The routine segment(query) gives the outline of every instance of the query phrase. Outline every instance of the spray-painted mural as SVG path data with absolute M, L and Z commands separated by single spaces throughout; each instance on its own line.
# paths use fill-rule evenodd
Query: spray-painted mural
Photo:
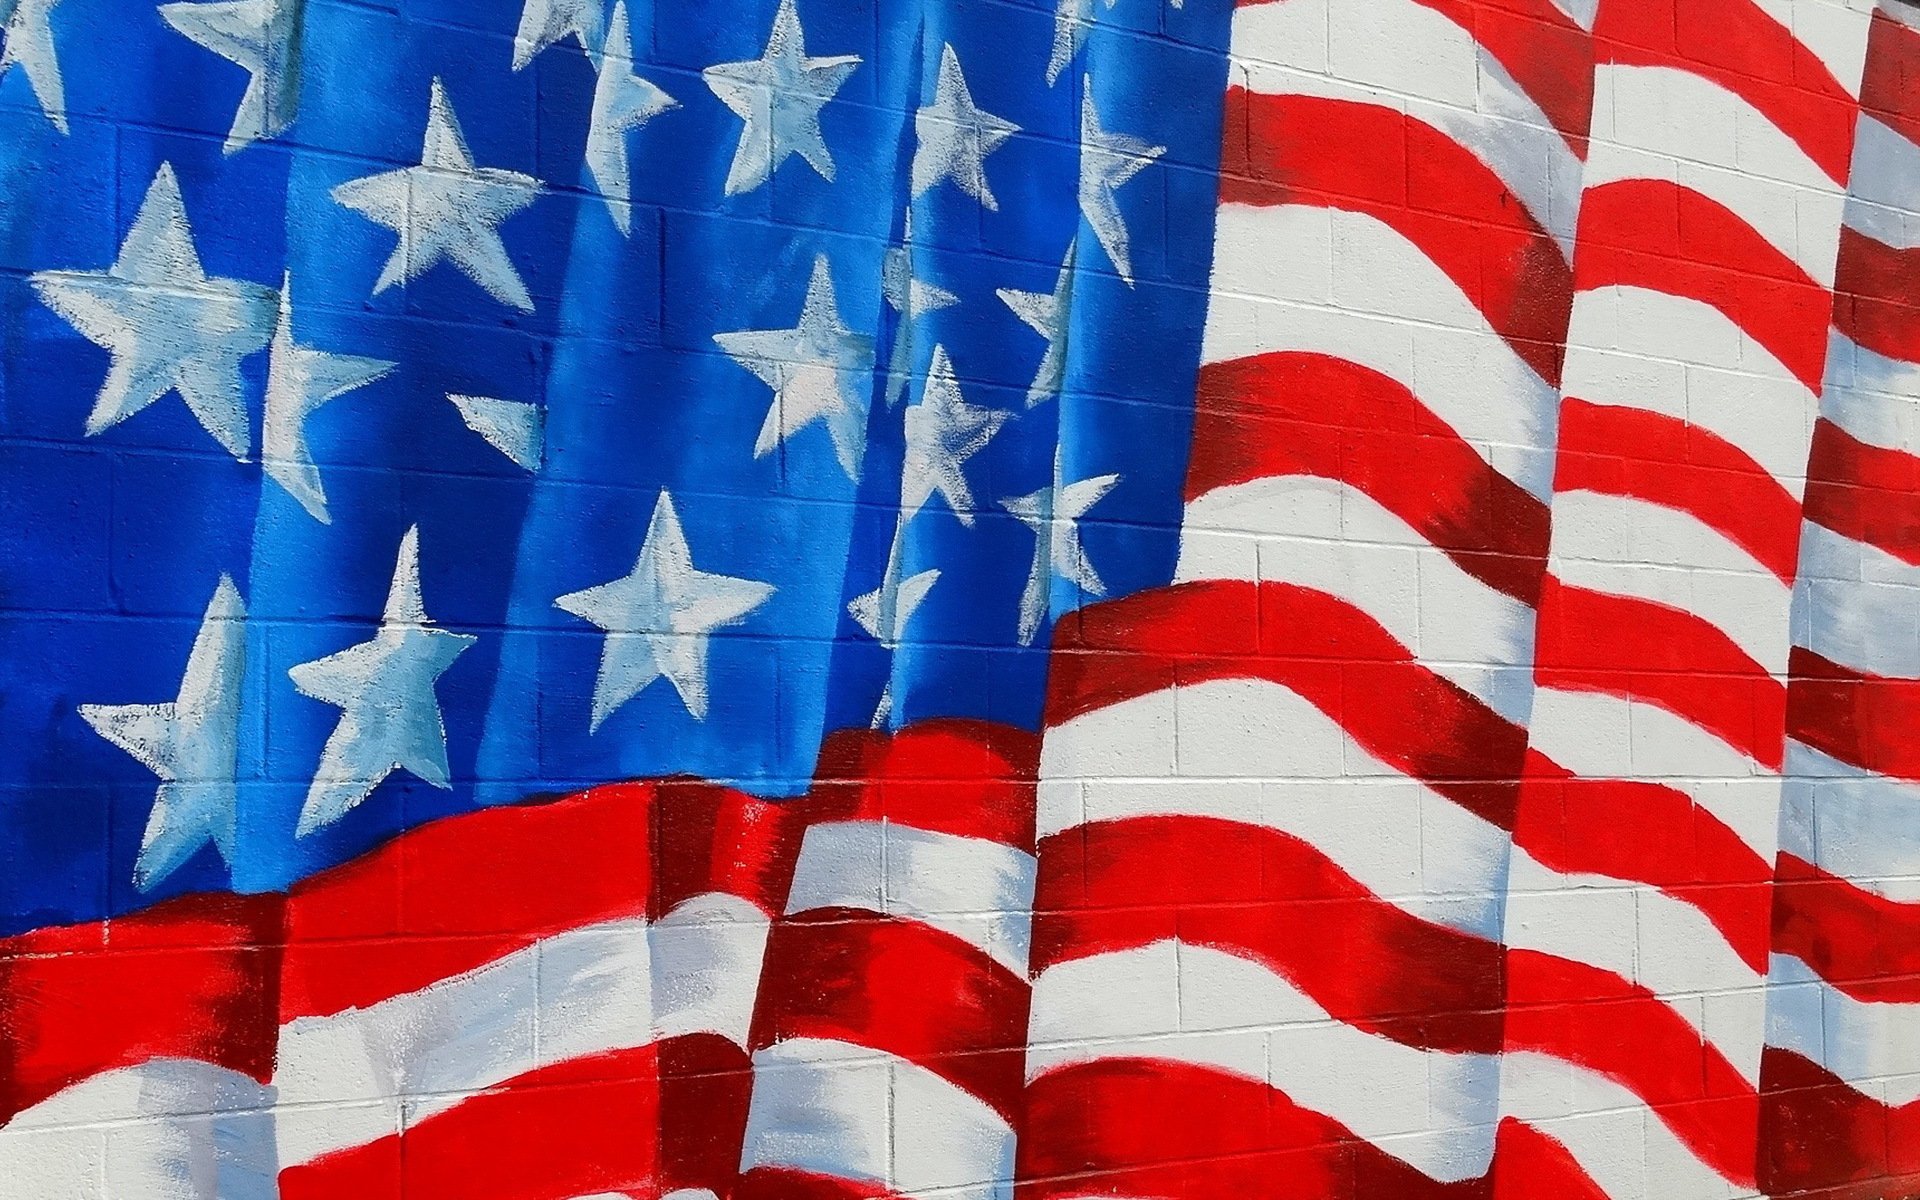
M 0 1198 L 7 1200 L 1073 1200 L 1561 1200 L 1920 1197 L 1920 13 L 1898 0 L 471 0 L 467 0 L 0 0 Z

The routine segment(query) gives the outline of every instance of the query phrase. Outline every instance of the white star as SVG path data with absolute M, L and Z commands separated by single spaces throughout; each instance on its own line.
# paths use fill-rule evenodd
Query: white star
M 912 195 L 917 197 L 948 178 L 990 211 L 998 211 L 998 203 L 987 182 L 984 165 L 985 158 L 1004 144 L 1020 128 L 1011 122 L 976 108 L 951 44 L 943 47 L 933 104 L 918 109 L 915 120 L 917 144 L 911 168 Z
M 939 578 L 941 571 L 936 568 L 915 574 L 895 584 L 890 581 L 879 588 L 855 598 L 847 604 L 848 613 L 868 635 L 889 649 L 896 648 L 902 640 L 906 627 Z
M 631 193 L 627 133 L 679 104 L 654 84 L 632 73 L 632 50 L 626 6 L 623 1 L 615 3 L 606 54 L 598 73 L 586 145 L 586 163 L 617 227 L 624 234 L 630 233 L 631 213 L 627 202 Z
M 1046 340 L 1047 346 L 1027 395 L 1027 404 L 1029 408 L 1059 394 L 1064 382 L 1076 244 L 1070 243 L 1051 295 L 1010 289 L 997 289 L 996 294 L 1018 318 Z
M 1056 0 L 1055 29 L 1046 77 L 1049 87 L 1056 83 L 1060 74 L 1080 49 L 1090 31 L 1092 19 L 1091 0 Z M 1110 11 L 1114 6 L 1115 0 L 1106 0 L 1106 6 Z
M 507 252 L 496 226 L 534 202 L 541 186 L 532 176 L 497 168 L 477 168 L 440 78 L 434 79 L 420 165 L 345 182 L 332 189 L 334 201 L 397 233 L 399 240 L 374 286 L 374 294 L 423 274 L 448 259 L 497 300 L 523 311 L 532 311 L 533 303 Z
M 465 425 L 515 464 L 530 472 L 539 471 L 543 456 L 544 412 L 538 405 L 483 396 L 449 393 L 447 398 L 458 410 Z
M 885 397 L 888 408 L 896 406 L 905 393 L 912 359 L 914 326 L 921 317 L 957 304 L 959 299 L 954 293 L 919 278 L 914 271 L 912 240 L 912 217 L 908 211 L 903 244 L 887 250 L 883 268 L 883 295 L 888 305 L 900 318 L 897 323 L 889 365 Z
M 543 51 L 570 36 L 578 42 L 591 60 L 597 61 L 602 52 L 605 26 L 604 0 L 525 0 L 517 31 L 511 69 L 518 73 Z
M 394 369 L 394 362 L 321 351 L 295 344 L 292 329 L 291 279 L 282 288 L 278 322 L 270 345 L 263 431 L 262 460 L 265 473 L 301 504 L 311 516 L 327 524 L 330 520 L 320 474 L 311 457 L 305 434 L 305 419 L 323 405 L 343 394 L 375 382 Z
M 223 575 L 199 626 L 174 702 L 120 705 L 82 704 L 77 711 L 95 732 L 132 756 L 161 779 L 135 864 L 134 885 L 144 892 L 162 881 L 209 841 L 229 864 L 233 863 L 237 817 L 236 771 L 241 698 L 246 653 L 245 606 L 231 578 Z
M 663 490 L 651 518 L 644 544 L 632 572 L 607 583 L 559 597 L 554 605 L 599 627 L 606 633 L 596 681 L 590 730 L 597 731 L 608 717 L 660 677 L 669 679 L 691 716 L 704 720 L 708 711 L 708 648 L 714 630 L 738 624 L 775 593 L 772 584 L 700 571 L 695 566 L 671 496 Z
M 435 688 L 439 678 L 478 638 L 437 628 L 424 609 L 420 583 L 418 526 L 403 537 L 381 623 L 372 638 L 325 657 L 294 666 L 288 673 L 300 694 L 342 708 L 341 719 L 325 745 L 298 820 L 296 834 L 302 837 L 333 823 L 364 801 L 390 773 L 404 769 L 441 790 L 451 788 L 444 721 Z
M 0 31 L 4 36 L 4 46 L 0 48 L 0 76 L 13 65 L 20 65 L 43 112 L 60 133 L 66 134 L 69 129 L 65 108 L 63 80 L 50 24 L 50 13 L 62 0 L 0 0 Z
M 198 420 L 236 459 L 244 460 L 251 449 L 251 424 L 243 396 L 239 363 L 265 345 L 272 333 L 273 290 L 248 282 L 207 276 L 201 266 L 172 165 L 162 163 L 112 267 L 104 271 L 41 271 L 31 278 L 42 300 L 86 337 L 109 351 L 112 364 L 85 425 L 87 436 L 98 435 L 148 407 L 170 391 L 177 391 Z
M 820 129 L 820 110 L 832 99 L 861 60 L 857 55 L 808 58 L 805 53 L 804 35 L 793 0 L 782 0 L 764 54 L 756 60 L 715 64 L 702 73 L 712 92 L 745 122 L 725 186 L 726 195 L 741 194 L 763 185 L 788 158 L 797 153 L 827 181 L 835 179 L 835 165 Z
M 714 339 L 729 355 L 773 389 L 773 401 L 757 438 L 754 457 L 765 457 L 800 430 L 817 421 L 826 424 L 841 467 L 850 479 L 857 479 L 865 432 L 864 378 L 872 364 L 872 339 L 853 333 L 840 319 L 828 258 L 817 256 L 798 324 L 793 329 L 720 333 Z
M 170 26 L 199 45 L 246 70 L 251 77 L 234 116 L 224 150 L 231 155 L 254 140 L 272 138 L 285 131 L 296 119 L 301 80 L 298 47 L 305 0 L 214 0 L 210 2 L 180 2 L 160 5 L 159 13 Z
M 921 401 L 907 409 L 904 420 L 906 447 L 902 479 L 902 521 L 909 520 L 937 491 L 964 525 L 973 525 L 973 498 L 964 471 L 965 462 L 987 445 L 1011 416 L 1007 412 L 966 404 L 945 348 L 936 344 Z
M 1109 132 L 1101 129 L 1092 94 L 1091 78 L 1086 79 L 1081 118 L 1081 156 L 1078 192 L 1079 206 L 1089 226 L 1121 276 L 1131 287 L 1130 235 L 1116 202 L 1114 192 L 1165 152 L 1165 146 L 1155 146 L 1130 135 Z
M 1067 484 L 1062 480 L 1060 451 L 1056 449 L 1052 481 L 1039 491 L 1001 501 L 1004 508 L 1035 532 L 1036 542 L 1031 568 L 1021 604 L 1019 634 L 1021 644 L 1030 646 L 1048 612 L 1050 583 L 1055 574 L 1070 580 L 1087 595 L 1104 596 L 1105 586 L 1083 553 L 1078 521 L 1121 480 L 1118 474 L 1106 474 Z

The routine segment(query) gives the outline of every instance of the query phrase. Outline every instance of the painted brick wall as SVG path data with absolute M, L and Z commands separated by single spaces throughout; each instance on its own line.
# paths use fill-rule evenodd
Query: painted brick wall
M 0 1200 L 1079 1200 L 1563 1200 L 1920 1197 L 1920 250 L 1920 11 L 1901 0 L 137 0 L 0 0 Z

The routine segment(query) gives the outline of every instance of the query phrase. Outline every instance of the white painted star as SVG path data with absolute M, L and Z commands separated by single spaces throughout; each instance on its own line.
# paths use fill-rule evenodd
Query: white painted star
M 274 320 L 274 291 L 249 282 L 206 276 L 199 259 L 174 170 L 162 163 L 112 266 L 104 271 L 41 271 L 31 279 L 42 300 L 86 337 L 109 351 L 112 364 L 85 425 L 87 436 L 98 435 L 150 406 L 170 391 L 177 391 L 197 420 L 234 458 L 244 460 L 251 451 L 251 423 L 243 395 L 239 363 L 268 343 Z
M 301 82 L 298 48 L 305 0 L 211 0 L 207 2 L 179 2 L 160 5 L 159 14 L 174 29 L 196 43 L 246 70 L 251 78 L 234 115 L 224 151 L 234 153 L 254 141 L 278 136 L 295 121 Z
M 478 638 L 437 628 L 424 609 L 420 581 L 418 526 L 404 535 L 380 626 L 372 638 L 325 657 L 291 667 L 289 674 L 299 693 L 342 709 L 341 719 L 325 745 L 298 820 L 296 834 L 303 837 L 337 821 L 362 802 L 395 770 L 406 770 L 441 790 L 451 787 L 444 720 L 435 688 L 440 677 Z
M 371 358 L 327 352 L 297 345 L 292 332 L 291 279 L 282 287 L 279 317 L 270 347 L 261 458 L 265 473 L 295 498 L 310 515 L 324 523 L 330 522 L 320 474 L 311 457 L 305 433 L 306 418 L 329 401 L 379 380 L 394 369 L 395 363 Z
M 850 616 L 868 635 L 889 649 L 896 648 L 902 640 L 908 624 L 939 578 L 941 571 L 936 568 L 918 573 L 896 583 L 890 582 L 849 602 L 847 608 Z
M 1092 17 L 1091 0 L 1056 0 L 1055 28 L 1046 77 L 1049 86 L 1054 85 L 1065 68 L 1078 53 L 1091 29 Z M 1109 11 L 1114 7 L 1115 0 L 1104 0 Z
M 937 491 L 964 525 L 973 525 L 973 497 L 965 475 L 965 463 L 987 445 L 1010 417 L 1009 412 L 966 404 L 945 348 L 935 345 L 922 400 L 907 409 L 904 420 L 906 448 L 902 479 L 902 521 L 911 519 Z
M 161 779 L 135 864 L 134 883 L 143 892 L 159 884 L 209 841 L 230 866 L 234 860 L 238 793 L 236 785 L 238 734 L 246 654 L 245 605 L 231 578 L 223 575 L 199 625 L 175 701 L 159 703 L 118 705 L 82 704 L 78 713 L 102 737 L 125 751 Z
M 1065 484 L 1061 471 L 1061 454 L 1056 448 L 1052 482 L 1033 493 L 1003 500 L 1001 505 L 1034 532 L 1036 541 L 1030 572 L 1021 603 L 1019 633 L 1020 644 L 1030 646 L 1048 612 L 1051 581 L 1055 575 L 1068 579 L 1086 595 L 1104 596 L 1105 586 L 1083 552 L 1078 521 L 1121 480 L 1118 474 L 1107 474 Z
M 602 52 L 605 34 L 604 0 L 525 0 L 515 39 L 512 66 L 514 73 L 523 70 L 542 52 L 568 37 L 573 37 L 596 64 Z
M 872 339 L 851 332 L 839 315 L 828 258 L 823 254 L 816 258 L 798 325 L 790 329 L 720 333 L 714 339 L 735 361 L 755 374 L 773 390 L 773 401 L 755 443 L 755 458 L 763 457 L 816 420 L 826 425 L 841 467 L 850 479 L 857 478 L 864 445 L 866 377 L 872 366 Z
M 883 294 L 887 304 L 899 316 L 889 363 L 885 397 L 888 408 L 896 406 L 905 394 L 912 362 L 915 326 L 921 317 L 958 304 L 958 297 L 952 292 L 919 278 L 914 269 L 912 241 L 912 216 L 908 210 L 903 244 L 887 250 L 883 267 Z
M 433 79 L 429 113 L 420 165 L 340 183 L 331 193 L 336 202 L 397 233 L 399 240 L 374 286 L 374 294 L 423 274 L 447 259 L 497 300 L 526 312 L 534 307 L 524 283 L 509 257 L 497 228 L 504 220 L 532 204 L 539 194 L 539 182 L 526 174 L 498 168 L 477 168 L 440 78 Z
M 543 457 L 544 411 L 537 404 L 480 396 L 449 393 L 447 398 L 458 410 L 465 425 L 515 464 L 530 472 L 539 471 Z
M 741 194 L 763 185 L 788 158 L 797 153 L 828 182 L 835 178 L 835 165 L 820 128 L 820 110 L 834 97 L 861 59 L 855 55 L 808 58 L 804 49 L 804 35 L 793 0 L 782 0 L 764 54 L 757 60 L 715 64 L 702 73 L 712 92 L 744 122 L 725 186 L 726 195 Z
M 1004 144 L 1020 128 L 1014 123 L 976 108 L 952 45 L 943 47 L 933 103 L 918 110 L 915 119 L 917 143 L 911 167 L 912 196 L 917 197 L 948 178 L 989 211 L 998 211 L 998 203 L 986 179 L 984 159 Z
M 1152 145 L 1139 138 L 1101 129 L 1089 79 L 1085 80 L 1080 128 L 1081 154 L 1078 199 L 1083 216 L 1124 281 L 1131 285 L 1130 235 L 1115 198 L 1117 190 L 1165 152 L 1166 147 Z
M 997 289 L 996 294 L 1018 318 L 1045 339 L 1047 346 L 1027 395 L 1027 406 L 1032 407 L 1059 394 L 1064 382 L 1070 322 L 1070 312 L 1076 244 L 1070 243 L 1052 293 L 1047 294 L 1008 289 Z
M 668 110 L 678 107 L 678 102 L 650 82 L 632 73 L 632 46 L 626 7 L 623 0 L 615 4 L 607 42 L 607 53 L 599 68 L 586 144 L 586 165 L 620 233 L 630 234 L 631 212 L 628 203 L 631 193 L 627 134 Z
M 714 630 L 738 624 L 776 591 L 771 584 L 705 572 L 696 568 L 671 496 L 663 490 L 653 513 L 643 546 L 632 571 L 619 579 L 557 598 L 554 605 L 597 626 L 606 633 L 595 686 L 590 730 L 597 731 L 608 717 L 659 678 L 669 679 L 691 716 L 704 720 L 709 709 L 708 650 Z
M 63 79 L 50 23 L 50 14 L 62 0 L 0 0 L 0 33 L 4 38 L 4 46 L 0 46 L 0 76 L 14 65 L 20 66 L 44 114 L 61 134 L 69 132 L 65 108 Z

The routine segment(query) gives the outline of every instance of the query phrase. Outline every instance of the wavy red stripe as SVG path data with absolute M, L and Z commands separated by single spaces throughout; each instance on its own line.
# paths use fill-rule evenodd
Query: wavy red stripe
M 1549 541 L 1549 512 L 1545 504 L 1493 468 L 1477 449 L 1440 420 L 1401 382 L 1357 364 L 1321 354 L 1282 352 L 1226 361 L 1202 367 L 1187 487 L 1189 501 L 1219 487 L 1281 475 L 1309 475 L 1345 482 L 1372 497 L 1481 582 L 1530 605 L 1536 603 Z
M 1516 779 L 1525 748 L 1525 731 L 1502 718 L 1471 695 L 1422 666 L 1376 622 L 1353 606 L 1324 593 L 1289 585 L 1238 581 L 1208 581 L 1159 589 L 1088 607 L 1056 629 L 1045 721 L 1050 725 L 1165 688 L 1221 679 L 1265 679 L 1288 687 L 1341 723 L 1348 734 L 1386 764 L 1427 784 L 1475 814 L 1503 828 L 1511 828 Z
M 1861 91 L 1861 107 L 1915 143 L 1920 144 L 1920 103 L 1915 100 L 1914 80 L 1920 79 L 1920 32 L 1885 12 L 1875 11 L 1869 34 L 1868 49 Z
M 1862 442 L 1838 425 L 1822 419 L 1813 431 L 1805 508 L 1806 517 L 1828 529 L 1881 550 L 1908 563 L 1920 566 L 1920 459 L 1911 454 Z
M 1835 282 L 1834 324 L 1839 331 L 1854 342 L 1882 356 L 1907 362 L 1920 361 L 1920 307 L 1916 307 L 1916 296 L 1920 296 L 1920 248 L 1898 248 L 1881 242 L 1847 225 L 1842 227 Z
M 1920 1004 L 1920 904 L 1897 902 L 1863 888 L 1785 851 L 1778 858 L 1778 878 L 1772 919 L 1775 951 L 1800 958 L 1838 990 L 1857 999 L 1877 1003 Z
M 1872 772 L 1910 780 L 1920 780 L 1920 680 L 1880 677 L 1837 664 L 1804 647 L 1794 647 L 1790 658 L 1791 688 L 1788 704 L 1788 728 L 1791 737 L 1828 755 Z

